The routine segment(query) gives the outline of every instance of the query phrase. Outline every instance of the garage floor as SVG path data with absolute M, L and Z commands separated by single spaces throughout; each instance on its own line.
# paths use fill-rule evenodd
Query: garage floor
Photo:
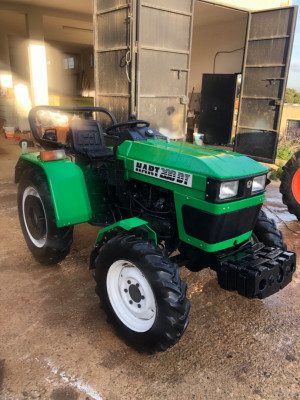
M 207 399 L 254 399 L 287 400 L 300 398 L 300 271 L 299 264 L 292 283 L 281 292 L 263 301 L 247 299 L 219 288 L 214 271 L 206 270 L 194 274 L 182 268 L 182 277 L 188 284 L 188 295 L 191 301 L 190 324 L 184 336 L 178 344 L 167 352 L 154 355 L 140 354 L 126 346 L 107 322 L 105 315 L 94 292 L 94 281 L 88 267 L 88 260 L 96 235 L 97 229 L 86 224 L 76 227 L 72 251 L 65 261 L 54 267 L 46 267 L 38 264 L 32 257 L 26 246 L 22 236 L 17 215 L 16 198 L 17 187 L 14 183 L 14 168 L 20 149 L 14 140 L 5 140 L 1 135 L 0 140 L 0 319 L 0 400 L 46 399 L 59 400 L 94 400 Z M 277 184 L 271 184 L 268 190 L 267 214 L 276 219 L 284 233 L 288 248 L 297 252 L 300 260 L 300 224 L 281 203 Z

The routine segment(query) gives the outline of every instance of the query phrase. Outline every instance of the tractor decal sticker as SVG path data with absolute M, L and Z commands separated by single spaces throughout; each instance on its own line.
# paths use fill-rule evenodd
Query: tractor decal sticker
M 168 181 L 188 187 L 192 187 L 192 180 L 193 176 L 190 174 L 157 166 L 136 161 L 134 161 L 134 172 L 135 172 L 149 176 L 156 177 L 156 178 Z

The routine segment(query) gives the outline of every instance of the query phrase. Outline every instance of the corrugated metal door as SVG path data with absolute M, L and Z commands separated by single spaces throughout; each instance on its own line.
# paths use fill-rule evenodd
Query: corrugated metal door
M 249 17 L 248 35 L 245 53 L 239 116 L 234 150 L 252 157 L 259 161 L 274 162 L 276 153 L 280 123 L 290 59 L 294 33 L 297 9 L 295 6 L 251 13 Z
M 137 0 L 137 41 L 136 45 L 137 57 L 136 82 L 136 106 L 138 118 L 149 120 L 152 126 L 172 138 L 180 138 L 184 136 L 186 129 L 186 115 L 188 99 L 188 83 L 190 63 L 191 38 L 193 7 L 193 0 L 145 0 Z
M 115 114 L 118 121 L 126 121 L 130 112 L 130 100 L 132 69 L 131 55 L 133 30 L 132 5 L 130 0 L 94 0 L 94 27 L 95 81 L 95 104 L 110 109 Z

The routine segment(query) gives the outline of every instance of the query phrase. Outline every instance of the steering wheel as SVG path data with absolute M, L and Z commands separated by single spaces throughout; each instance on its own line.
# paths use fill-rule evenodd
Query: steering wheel
M 123 122 L 112 125 L 106 129 L 106 133 L 109 135 L 114 135 L 114 134 L 119 136 L 120 132 L 120 128 L 127 127 L 136 127 L 137 125 L 141 125 L 149 128 L 150 124 L 148 121 L 142 120 L 131 120 L 129 121 Z M 113 133 L 112 132 L 112 131 L 118 131 Z

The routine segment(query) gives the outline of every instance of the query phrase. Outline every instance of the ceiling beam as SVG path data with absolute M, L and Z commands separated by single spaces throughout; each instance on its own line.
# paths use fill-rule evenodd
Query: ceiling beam
M 67 19 L 71 19 L 89 22 L 92 22 L 92 14 L 74 12 L 70 10 L 56 9 L 48 7 L 38 7 L 33 5 L 15 2 L 7 1 L 0 1 L 0 10 L 5 10 L 23 14 L 28 14 L 32 10 L 40 12 L 44 16 L 48 16 Z

